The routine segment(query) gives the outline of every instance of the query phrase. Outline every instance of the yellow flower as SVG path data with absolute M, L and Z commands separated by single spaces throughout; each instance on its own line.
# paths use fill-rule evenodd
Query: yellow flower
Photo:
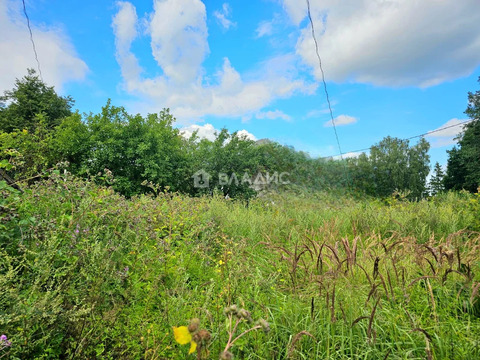
M 174 335 L 176 342 L 177 342 L 182 345 L 188 344 L 192 340 L 192 336 L 188 330 L 187 326 L 181 326 L 179 327 L 173 327 Z
M 197 343 L 196 342 L 192 340 L 191 343 L 190 349 L 189 350 L 189 354 L 191 354 L 195 352 L 197 347 Z
M 195 352 L 197 347 L 197 344 L 194 340 L 193 342 L 191 334 L 188 330 L 188 326 L 181 326 L 179 327 L 173 327 L 174 337 L 175 337 L 175 341 L 180 344 L 183 345 L 190 343 L 191 345 L 190 344 L 189 354 L 191 354 Z

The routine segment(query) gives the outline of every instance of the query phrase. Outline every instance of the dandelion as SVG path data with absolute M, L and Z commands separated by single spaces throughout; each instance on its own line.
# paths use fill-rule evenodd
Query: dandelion
M 173 327 L 174 337 L 176 342 L 182 345 L 190 344 L 189 355 L 197 351 L 197 358 L 201 358 L 201 352 L 203 351 L 207 357 L 208 355 L 208 351 L 207 346 L 211 338 L 211 334 L 207 330 L 203 329 L 199 330 L 200 322 L 199 318 L 192 318 L 188 326 Z
M 175 341 L 181 345 L 184 345 L 190 343 L 191 345 L 189 350 L 189 354 L 191 354 L 196 351 L 197 346 L 196 342 L 192 340 L 192 336 L 190 332 L 189 331 L 187 326 L 181 326 L 179 327 L 173 327 L 173 329 Z

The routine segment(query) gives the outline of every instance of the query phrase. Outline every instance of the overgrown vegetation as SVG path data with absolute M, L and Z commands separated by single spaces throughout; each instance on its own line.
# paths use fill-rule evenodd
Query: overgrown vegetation
M 367 359 L 390 358 L 477 358 L 480 354 L 478 335 L 480 331 L 480 238 L 480 195 L 447 193 L 430 201 L 410 202 L 399 194 L 385 201 L 340 198 L 324 193 L 306 197 L 286 193 L 245 203 L 216 197 L 193 198 L 166 192 L 127 199 L 107 187 L 100 187 L 92 182 L 79 179 L 58 170 L 21 193 L 2 183 L 0 249 L 0 328 L 12 344 L 0 354 L 12 358 L 43 358 L 154 359 L 187 358 L 189 347 L 176 345 L 171 328 L 189 324 L 189 319 L 197 318 L 210 335 L 198 358 L 216 358 L 226 350 L 237 358 L 254 359 L 306 358 L 345 359 L 360 356 Z M 227 349 L 232 318 L 225 323 L 224 309 L 233 307 L 249 309 L 245 317 L 265 319 L 271 332 L 248 332 Z
M 429 143 L 423 139 L 411 146 L 408 140 L 387 137 L 371 148 L 370 154 L 340 161 L 312 158 L 306 153 L 266 140 L 258 142 L 221 130 L 213 141 L 198 138 L 196 134 L 186 140 L 174 126 L 175 119 L 168 109 L 145 116 L 129 114 L 124 108 L 115 106 L 108 102 L 99 114 L 80 114 L 72 111 L 73 99 L 61 97 L 39 80 L 34 71 L 30 70 L 28 75 L 16 82 L 15 87 L 1 98 L 3 104 L 0 108 L 0 168 L 17 180 L 32 179 L 61 162 L 67 162 L 69 172 L 85 178 L 109 168 L 116 178 L 114 189 L 127 197 L 150 192 L 149 183 L 194 196 L 219 192 L 232 197 L 249 198 L 256 194 L 250 185 L 260 176 L 285 174 L 285 182 L 273 184 L 276 189 L 288 182 L 293 187 L 317 191 L 331 189 L 365 194 L 378 197 L 388 197 L 394 190 L 408 192 L 409 199 L 421 199 L 429 194 L 426 182 L 429 171 Z M 460 141 L 460 149 L 452 149 L 445 184 L 447 189 L 466 189 L 474 193 L 479 184 L 477 155 L 478 121 L 468 124 L 465 134 Z M 193 186 L 192 175 L 202 170 L 212 176 L 208 187 L 200 189 Z M 469 94 L 470 105 L 466 112 L 474 119 L 478 119 L 478 94 Z M 222 182 L 221 173 L 228 179 Z
M 73 99 L 60 97 L 31 72 L 0 100 L 0 131 L 0 359 L 233 359 L 480 359 L 480 202 L 477 153 L 479 93 L 469 95 L 471 122 L 460 139 L 459 147 L 451 151 L 446 177 L 438 164 L 428 192 L 425 180 L 429 169 L 428 144 L 424 139 L 413 145 L 403 140 L 388 137 L 372 148 L 370 155 L 343 161 L 324 161 L 269 141 L 257 143 L 222 130 L 213 141 L 181 136 L 168 109 L 142 118 L 108 103 L 98 115 L 72 112 Z M 249 182 L 222 183 L 215 177 L 207 188 L 195 188 L 191 176 L 200 169 L 214 175 L 222 173 L 252 178 L 261 173 L 288 173 L 290 185 L 271 187 L 257 197 Z

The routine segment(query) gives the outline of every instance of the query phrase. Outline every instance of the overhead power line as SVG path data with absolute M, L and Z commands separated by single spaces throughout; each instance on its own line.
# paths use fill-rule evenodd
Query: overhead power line
M 318 59 L 320 71 L 321 71 L 323 85 L 326 96 L 326 98 L 331 119 L 340 155 L 342 158 L 342 152 L 340 143 L 336 127 L 330 100 L 326 82 L 325 78 L 325 74 L 323 69 L 321 57 L 320 58 L 318 43 L 316 37 L 314 25 L 313 20 L 311 15 L 310 2 L 309 0 L 306 0 L 307 4 L 308 16 L 311 26 L 312 37 L 314 41 L 315 45 L 316 55 Z
M 26 17 L 28 29 L 30 34 L 30 38 L 32 45 L 36 62 L 37 62 L 37 66 L 39 73 L 39 75 L 43 83 L 43 79 L 37 52 L 36 49 L 35 43 L 33 38 L 33 34 L 31 29 L 30 22 L 26 9 L 25 0 L 22 0 L 23 5 L 23 9 L 25 17 Z
M 400 140 L 409 140 L 422 137 L 438 132 L 455 127 L 464 125 L 473 121 L 475 121 L 474 119 L 470 119 L 457 124 L 452 125 L 444 127 L 434 130 L 430 131 L 417 135 L 402 139 Z M 347 153 L 341 154 L 343 155 L 349 153 L 363 152 L 371 150 L 374 146 L 370 147 L 356 150 L 348 151 Z M 341 155 L 339 154 L 335 154 L 337 155 L 326 156 L 320 157 L 322 159 L 331 158 Z

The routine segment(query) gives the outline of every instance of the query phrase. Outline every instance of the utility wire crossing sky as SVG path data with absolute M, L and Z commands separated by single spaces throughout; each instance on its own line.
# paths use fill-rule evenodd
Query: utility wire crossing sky
M 451 0 L 393 0 L 388 2 L 345 0 L 341 2 L 328 0 L 285 0 L 241 1 L 159 0 L 125 1 L 61 0 L 38 1 L 24 0 L 0 0 L 0 52 L 9 55 L 0 57 L 0 91 L 12 89 L 15 79 L 25 76 L 28 68 L 41 69 L 42 79 L 62 94 L 72 95 L 80 112 L 98 112 L 108 99 L 134 113 L 157 112 L 168 106 L 177 119 L 176 125 L 187 135 L 197 129 L 202 137 L 210 138 L 224 126 L 231 132 L 238 131 L 252 139 L 268 138 L 308 152 L 313 156 L 330 157 L 339 153 L 334 133 L 335 129 L 343 149 L 367 149 L 388 135 L 404 139 L 414 134 L 423 134 L 431 144 L 432 162 L 446 163 L 447 153 L 467 118 L 463 113 L 467 106 L 467 92 L 479 90 L 477 80 L 480 74 L 480 2 L 476 0 L 455 1 Z M 321 70 L 312 31 L 313 24 L 322 65 Z M 328 100 L 322 88 L 328 86 Z M 322 69 L 326 80 L 322 87 Z M 345 156 L 356 156 L 346 151 Z

